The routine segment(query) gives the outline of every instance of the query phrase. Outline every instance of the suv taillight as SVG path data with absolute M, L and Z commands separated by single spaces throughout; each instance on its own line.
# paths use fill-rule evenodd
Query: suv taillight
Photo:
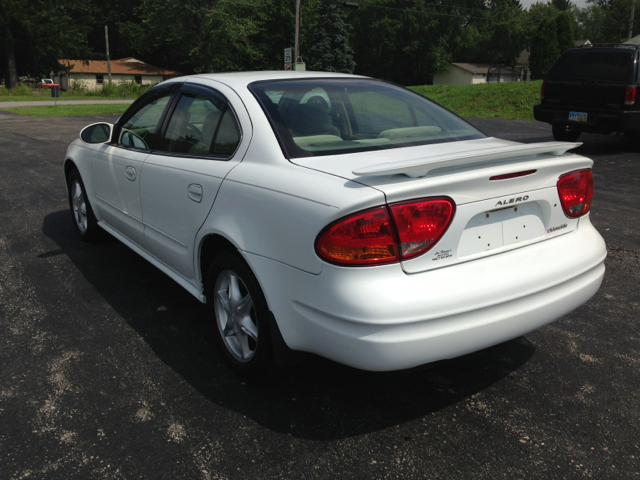
M 381 265 L 414 258 L 427 252 L 434 246 L 446 231 L 453 217 L 455 205 L 451 199 L 442 197 L 408 201 L 391 204 L 387 207 L 377 207 L 351 215 L 332 224 L 321 233 L 316 242 L 316 251 L 320 257 L 332 263 L 349 266 Z
M 626 87 L 625 96 L 625 100 L 624 104 L 627 105 L 634 105 L 636 98 L 637 91 L 637 87 L 635 86 L 628 86 Z
M 582 216 L 589 212 L 593 195 L 593 184 L 592 171 L 589 169 L 572 172 L 564 175 L 559 178 L 557 185 L 559 195 L 562 206 L 565 213 L 568 217 L 575 218 Z
M 543 82 L 541 89 L 541 91 L 540 95 L 541 101 L 544 100 L 545 86 L 547 85 Z

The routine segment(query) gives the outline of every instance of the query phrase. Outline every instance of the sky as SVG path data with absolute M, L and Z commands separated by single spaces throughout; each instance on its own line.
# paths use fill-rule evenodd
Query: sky
M 540 0 L 521 0 L 521 3 L 524 9 L 528 9 L 531 5 L 537 1 L 542 1 Z M 586 0 L 571 0 L 574 4 L 581 8 L 587 7 L 586 6 Z M 541 0 L 545 3 L 548 3 L 544 0 Z

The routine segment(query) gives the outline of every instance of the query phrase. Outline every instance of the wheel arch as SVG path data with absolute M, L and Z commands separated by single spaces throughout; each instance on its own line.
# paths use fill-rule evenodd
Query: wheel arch
M 216 255 L 227 250 L 235 251 L 242 255 L 236 245 L 226 237 L 218 233 L 210 233 L 201 239 L 198 251 L 198 261 L 197 265 L 203 289 L 203 291 L 206 291 L 206 286 L 208 269 Z
M 274 355 L 277 363 L 282 366 L 290 366 L 299 362 L 302 357 L 302 353 L 291 350 L 284 339 L 277 321 L 271 309 L 269 300 L 266 296 L 261 280 L 236 244 L 220 233 L 210 233 L 203 237 L 200 243 L 198 265 L 203 291 L 206 292 L 206 286 L 209 267 L 216 256 L 224 251 L 233 251 L 239 254 L 246 262 L 248 267 L 253 273 L 265 297 L 268 311 L 268 321 L 273 350 Z
M 73 170 L 78 170 L 78 168 L 74 160 L 69 157 L 67 157 L 64 162 L 63 166 L 64 170 L 65 180 L 68 187 L 68 180 L 70 175 Z

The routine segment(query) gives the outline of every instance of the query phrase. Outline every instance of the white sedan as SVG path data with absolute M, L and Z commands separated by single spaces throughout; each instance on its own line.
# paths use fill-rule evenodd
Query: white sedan
M 383 81 L 358 76 L 312 72 L 251 72 L 189 76 L 165 81 L 142 95 L 115 124 L 100 123 L 86 127 L 65 153 L 64 170 L 74 224 L 81 240 L 93 241 L 103 229 L 137 252 L 210 308 L 211 321 L 217 323 L 219 349 L 235 372 L 252 377 L 263 376 L 292 351 L 311 352 L 357 368 L 379 371 L 403 369 L 472 352 L 523 335 L 572 311 L 595 294 L 604 276 L 605 243 L 588 218 L 593 193 L 592 160 L 567 152 L 580 144 L 559 142 L 521 144 L 489 137 L 444 108 L 417 93 Z

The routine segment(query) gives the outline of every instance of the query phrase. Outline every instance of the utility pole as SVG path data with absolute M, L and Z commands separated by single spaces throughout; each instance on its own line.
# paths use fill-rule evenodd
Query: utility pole
M 109 45 L 108 30 L 108 26 L 105 26 L 105 31 L 106 51 L 107 58 L 108 74 L 108 81 L 110 85 L 112 81 L 111 72 L 110 58 L 109 49 Z
M 635 12 L 635 0 L 631 0 L 631 10 L 629 24 L 629 31 L 628 36 L 631 40 L 633 33 L 634 16 Z
M 295 37 L 294 60 L 294 70 L 296 65 L 300 56 L 300 34 L 301 12 L 301 0 L 296 0 L 296 18 Z

